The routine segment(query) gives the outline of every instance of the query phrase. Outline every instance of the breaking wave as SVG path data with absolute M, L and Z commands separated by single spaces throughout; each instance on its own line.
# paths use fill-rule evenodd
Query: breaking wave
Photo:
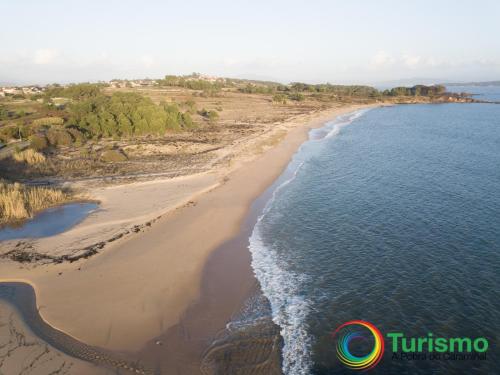
M 319 142 L 337 135 L 343 127 L 351 123 L 365 113 L 368 109 L 363 109 L 339 117 L 334 121 L 328 122 L 321 128 L 310 130 L 309 139 L 301 146 L 291 162 L 282 182 L 276 187 L 257 221 L 249 240 L 249 248 L 252 255 L 252 267 L 264 294 L 271 306 L 273 320 L 280 328 L 280 333 L 283 338 L 284 344 L 282 356 L 283 360 L 282 368 L 285 375 L 308 375 L 312 366 L 311 354 L 312 338 L 308 332 L 307 319 L 312 307 L 311 301 L 303 294 L 303 287 L 307 282 L 308 276 L 288 269 L 284 261 L 280 259 L 279 253 L 273 244 L 266 243 L 263 233 L 263 220 L 273 208 L 273 204 L 281 191 L 296 179 L 310 153 L 304 151 L 314 142 Z

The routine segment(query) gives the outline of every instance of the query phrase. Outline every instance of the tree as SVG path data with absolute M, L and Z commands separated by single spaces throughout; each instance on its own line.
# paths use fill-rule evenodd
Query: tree
M 133 134 L 134 130 L 132 123 L 127 116 L 123 113 L 119 113 L 117 120 L 119 129 L 121 130 L 121 134 L 126 136 L 130 136 Z
M 182 127 L 190 127 L 194 125 L 189 115 L 183 114 L 175 103 L 156 105 L 148 98 L 135 93 L 115 93 L 109 97 L 103 94 L 74 102 L 69 106 L 70 118 L 68 122 L 82 129 L 90 137 L 105 137 L 128 136 L 148 134 L 162 134 L 168 130 L 178 130 Z

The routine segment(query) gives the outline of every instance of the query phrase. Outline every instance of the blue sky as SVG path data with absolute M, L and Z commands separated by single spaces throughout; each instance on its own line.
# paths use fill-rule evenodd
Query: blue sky
M 95 0 L 80 1 L 66 0 L 0 0 L 0 82 L 38 83 L 105 80 L 116 78 L 162 77 L 166 74 L 188 74 L 194 71 L 214 75 L 292 81 L 345 83 L 371 83 L 416 77 L 440 80 L 500 80 L 500 1 L 424 1 L 355 0 L 263 1 L 213 0 L 209 1 Z

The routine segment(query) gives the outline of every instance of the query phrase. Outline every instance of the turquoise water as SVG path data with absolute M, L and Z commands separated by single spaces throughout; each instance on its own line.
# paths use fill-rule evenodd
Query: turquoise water
M 64 232 L 80 222 L 91 213 L 98 208 L 98 204 L 94 203 L 70 203 L 45 210 L 37 215 L 33 218 L 26 221 L 19 226 L 11 227 L 5 227 L 0 229 L 0 241 L 6 240 L 28 238 L 36 238 L 52 236 Z
M 500 104 L 443 104 L 439 105 L 403 105 L 353 113 L 312 132 L 310 141 L 303 145 L 289 166 L 253 231 L 250 241 L 254 270 L 272 307 L 274 321 L 280 325 L 285 345 L 283 351 L 283 368 L 286 374 L 353 374 L 336 358 L 335 341 L 331 334 L 341 323 L 356 319 L 372 322 L 384 335 L 389 332 L 402 332 L 409 337 L 426 337 L 430 331 L 437 337 L 486 337 L 490 345 L 486 360 L 393 360 L 389 339 L 385 339 L 386 350 L 382 360 L 370 373 L 379 374 L 498 374 L 500 319 Z M 366 342 L 354 343 L 351 350 L 358 355 L 365 354 L 372 343 L 367 335 Z

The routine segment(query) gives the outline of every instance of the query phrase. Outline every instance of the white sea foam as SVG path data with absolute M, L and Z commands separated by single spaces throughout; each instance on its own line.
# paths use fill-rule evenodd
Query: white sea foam
M 260 233 L 260 226 L 256 225 L 250 240 L 253 259 L 252 264 L 257 278 L 265 295 L 270 300 L 273 321 L 280 327 L 280 332 L 284 340 L 283 357 L 283 370 L 285 374 L 308 374 L 311 365 L 308 353 L 311 345 L 311 339 L 307 332 L 307 328 L 304 323 L 308 314 L 309 304 L 305 298 L 299 295 L 300 281 L 300 275 L 291 273 L 282 267 L 275 251 L 265 246 Z
M 266 244 L 262 235 L 263 220 L 272 208 L 275 201 L 281 190 L 294 181 L 304 164 L 301 146 L 290 166 L 298 165 L 291 176 L 274 189 L 272 196 L 266 204 L 261 215 L 258 219 L 251 236 L 249 246 L 252 256 L 252 266 L 264 294 L 270 302 L 273 320 L 280 328 L 280 332 L 284 340 L 282 369 L 285 375 L 309 375 L 312 365 L 311 354 L 312 338 L 309 334 L 306 323 L 311 307 L 311 303 L 301 291 L 304 284 L 307 280 L 307 276 L 287 269 L 287 265 L 279 258 L 277 250 L 271 244 Z M 340 117 L 335 121 L 327 123 L 323 128 L 311 131 L 309 142 L 316 142 L 336 136 L 342 127 L 348 125 L 368 110 L 360 110 Z
M 343 127 L 350 124 L 355 120 L 360 117 L 366 112 L 369 110 L 367 109 L 363 109 L 365 110 L 360 110 L 346 115 L 343 117 L 339 118 L 339 120 L 332 123 L 333 126 L 324 139 L 327 139 L 332 137 L 338 134 L 342 128 Z

